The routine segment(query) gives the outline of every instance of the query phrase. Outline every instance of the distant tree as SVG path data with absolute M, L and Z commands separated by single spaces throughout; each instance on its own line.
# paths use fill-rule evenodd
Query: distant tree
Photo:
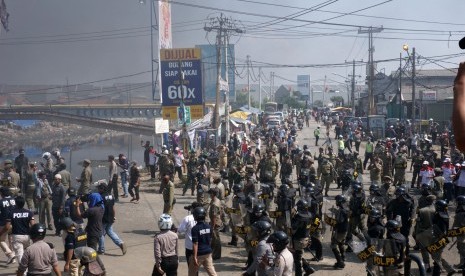
M 342 106 L 344 105 L 344 101 L 343 97 L 339 96 L 334 96 L 329 99 L 334 103 L 335 106 Z
M 323 102 L 321 100 L 317 100 L 313 102 L 313 106 L 318 107 L 323 107 Z
M 237 91 L 236 92 L 236 102 L 232 104 L 232 107 L 235 109 L 239 108 L 245 105 L 248 105 L 248 94 Z M 251 99 L 251 106 L 254 107 L 258 107 L 258 103 Z

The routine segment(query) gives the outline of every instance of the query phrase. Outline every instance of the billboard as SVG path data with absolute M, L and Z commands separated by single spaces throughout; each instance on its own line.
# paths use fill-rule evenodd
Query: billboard
M 193 119 L 203 118 L 203 108 L 204 102 L 203 97 L 202 82 L 201 51 L 197 48 L 180 48 L 176 49 L 160 49 L 161 94 L 163 99 L 162 105 L 163 109 L 163 119 L 177 120 L 178 116 L 177 108 L 183 102 L 185 106 L 191 106 L 191 115 Z
M 436 97 L 436 91 L 432 91 L 430 90 L 428 91 L 421 91 L 421 100 L 424 102 L 436 102 L 437 98 Z
M 297 75 L 297 84 L 298 88 L 297 89 L 301 94 L 302 96 L 307 98 L 308 100 L 310 96 L 310 75 Z
M 200 48 L 202 56 L 204 89 L 205 93 L 204 94 L 206 102 L 214 103 L 216 100 L 216 93 L 217 71 L 217 54 L 216 45 L 196 45 L 196 47 Z M 226 52 L 227 52 L 228 75 L 229 95 L 229 100 L 234 103 L 236 98 L 235 87 L 235 49 L 233 44 L 229 44 L 226 51 L 226 47 L 222 47 L 221 52 L 222 61 L 221 64 L 221 78 L 226 81 Z M 223 97 L 222 100 L 223 103 Z

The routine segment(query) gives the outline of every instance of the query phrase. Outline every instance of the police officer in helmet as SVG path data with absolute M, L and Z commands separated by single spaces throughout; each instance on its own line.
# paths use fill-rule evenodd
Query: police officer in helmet
M 259 265 L 263 257 L 270 252 L 272 252 L 272 248 L 270 244 L 267 243 L 267 240 L 272 231 L 272 226 L 270 222 L 264 221 L 257 221 L 252 224 L 251 239 L 252 244 L 253 242 L 253 259 L 252 263 L 242 275 L 255 275 L 256 272 L 258 276 L 259 275 L 266 275 L 266 271 L 264 267 Z
M 278 231 L 270 235 L 266 242 L 272 244 L 273 250 L 276 255 L 271 257 L 275 260 L 271 263 L 270 257 L 263 258 L 262 262 L 273 270 L 273 275 L 278 275 L 289 276 L 293 275 L 293 266 L 294 262 L 292 253 L 286 248 L 289 243 L 288 235 L 282 231 Z
M 32 275 L 39 274 L 51 274 L 52 270 L 54 271 L 57 276 L 61 276 L 61 272 L 59 268 L 56 253 L 51 244 L 45 242 L 44 240 L 46 233 L 46 226 L 40 223 L 38 223 L 31 226 L 30 231 L 30 237 L 33 242 L 25 251 L 18 268 L 17 276 L 22 276 L 26 270 Z

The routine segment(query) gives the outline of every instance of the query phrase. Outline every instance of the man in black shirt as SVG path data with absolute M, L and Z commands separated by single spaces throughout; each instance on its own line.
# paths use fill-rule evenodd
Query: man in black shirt
M 191 231 L 193 246 L 193 261 L 189 261 L 189 265 L 188 276 L 196 276 L 198 272 L 200 264 L 202 265 L 210 276 L 215 276 L 217 275 L 213 264 L 211 243 L 212 235 L 212 230 L 209 224 L 205 222 L 206 212 L 203 207 L 198 207 L 193 210 L 193 214 L 194 218 L 197 223 L 192 229 Z
M 51 187 L 52 193 L 51 198 L 52 196 L 52 214 L 54 222 L 55 230 L 55 234 L 56 236 L 60 236 L 61 226 L 60 221 L 63 214 L 64 205 L 65 201 L 65 189 L 62 183 L 61 182 L 62 178 L 60 174 L 56 174 L 54 177 L 54 181 Z
M 103 199 L 99 193 L 93 193 L 88 196 L 88 209 L 82 214 L 80 206 L 83 204 L 80 198 L 77 198 L 75 208 L 77 216 L 83 218 L 87 218 L 88 220 L 86 228 L 87 236 L 87 246 L 92 248 L 97 251 L 97 246 L 100 238 L 103 234 L 103 228 L 102 221 L 104 213 Z
M 68 196 L 70 196 L 66 200 L 64 206 L 64 217 L 69 217 L 76 224 L 76 228 L 84 228 L 84 221 L 82 217 L 78 217 L 76 213 L 75 202 L 77 199 L 77 192 L 75 188 L 71 187 L 70 187 L 67 192 Z M 81 214 L 85 212 L 85 210 L 84 205 L 80 205 L 79 209 L 80 207 Z
M 79 275 L 80 260 L 76 256 L 74 250 L 79 247 L 86 247 L 87 237 L 85 231 L 81 228 L 76 229 L 75 224 L 69 217 L 62 219 L 63 227 L 67 234 L 66 235 L 64 245 L 64 257 L 65 261 L 64 272 L 68 272 L 72 275 Z
M 98 254 L 104 254 L 105 250 L 105 235 L 107 234 L 112 240 L 122 251 L 123 255 L 125 255 L 127 250 L 126 246 L 124 243 L 113 230 L 112 226 L 116 218 L 115 206 L 115 200 L 113 196 L 108 191 L 108 185 L 104 182 L 99 182 L 98 190 L 103 199 L 104 205 L 103 227 L 104 231 L 101 237 L 100 236 Z
M 0 187 L 0 193 L 1 197 L 0 202 L 0 230 L 3 234 L 0 235 L 0 246 L 2 250 L 6 255 L 8 259 L 6 264 L 15 263 L 15 254 L 11 250 L 8 245 L 7 238 L 7 231 L 2 231 L 5 227 L 6 223 L 6 219 L 7 219 L 10 213 L 15 206 L 15 200 L 10 196 L 10 192 L 8 187 Z
M 6 224 L 4 228 L 0 232 L 0 236 L 11 229 L 12 237 L 12 242 L 13 248 L 15 252 L 18 263 L 20 262 L 25 250 L 30 244 L 30 239 L 29 234 L 30 228 L 34 223 L 34 217 L 33 213 L 29 210 L 24 208 L 25 203 L 25 199 L 21 196 L 15 197 L 16 208 L 12 210 L 6 220 Z

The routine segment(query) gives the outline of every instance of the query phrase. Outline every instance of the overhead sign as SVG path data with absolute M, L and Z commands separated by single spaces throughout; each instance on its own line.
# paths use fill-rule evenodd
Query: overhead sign
M 186 106 L 195 105 L 203 105 L 202 84 L 201 61 L 201 51 L 197 48 L 186 48 L 184 49 L 160 49 L 160 56 L 161 84 L 162 90 L 163 106 L 179 106 L 182 100 Z
M 436 102 L 437 98 L 436 97 L 436 91 L 421 91 L 421 100 L 425 102 Z
M 171 106 L 169 107 L 162 107 L 162 114 L 164 119 L 169 120 L 177 120 L 178 118 L 178 110 L 179 106 Z M 204 115 L 204 109 L 203 105 L 193 105 L 189 106 L 190 109 L 191 119 L 202 119 Z
M 183 108 L 181 107 L 177 107 L 178 119 L 178 125 L 181 126 L 185 123 L 186 125 L 187 126 L 191 124 L 191 110 L 189 106 L 187 106 Z
M 310 75 L 297 75 L 297 81 L 298 91 L 302 94 L 300 95 L 305 96 L 309 97 L 310 93 Z
M 169 131 L 169 120 L 165 120 L 160 118 L 156 118 L 158 119 L 155 119 L 155 133 L 158 134 L 168 133 Z

